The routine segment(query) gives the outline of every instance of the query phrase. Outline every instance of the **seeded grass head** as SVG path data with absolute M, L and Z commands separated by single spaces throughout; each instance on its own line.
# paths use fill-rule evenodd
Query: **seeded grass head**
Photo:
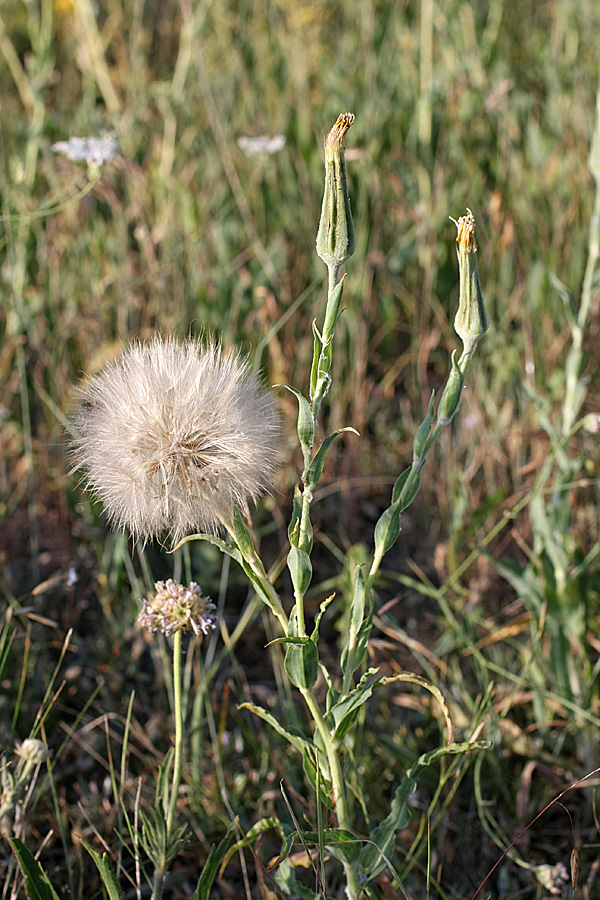
M 231 519 L 234 507 L 256 499 L 270 486 L 278 455 L 280 427 L 274 399 L 263 387 L 244 359 L 234 352 L 225 354 L 216 343 L 189 339 L 183 342 L 157 337 L 146 343 L 134 343 L 80 391 L 80 402 L 72 420 L 74 471 L 85 471 L 83 482 L 102 503 L 110 524 L 130 531 L 134 538 L 144 541 L 163 536 L 174 545 L 183 537 L 194 532 L 214 532 Z

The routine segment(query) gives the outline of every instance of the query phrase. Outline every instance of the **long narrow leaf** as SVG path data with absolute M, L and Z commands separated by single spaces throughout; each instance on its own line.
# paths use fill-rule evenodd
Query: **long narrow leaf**
M 491 742 L 483 741 L 455 743 L 436 749 L 422 755 L 406 773 L 394 796 L 389 814 L 370 834 L 371 843 L 362 849 L 359 859 L 359 866 L 366 881 L 374 879 L 386 866 L 386 860 L 393 854 L 396 832 L 407 825 L 410 819 L 409 799 L 417 785 L 418 777 L 423 769 L 435 761 L 448 755 L 455 755 L 489 748 Z
M 124 893 L 118 883 L 112 870 L 109 858 L 106 854 L 101 856 L 83 840 L 82 842 L 83 846 L 92 858 L 97 867 L 102 879 L 105 888 L 108 894 L 109 900 L 124 900 Z
M 221 869 L 224 870 L 235 853 L 244 848 L 251 847 L 258 838 L 266 831 L 273 831 L 280 837 L 282 844 L 282 852 L 287 856 L 293 847 L 295 836 L 295 830 L 285 825 L 275 816 L 263 817 L 258 821 L 234 844 L 226 851 Z M 269 868 L 278 865 L 280 859 L 285 857 L 280 856 L 269 863 Z M 237 819 L 233 827 L 237 824 Z
M 411 683 L 419 686 L 423 688 L 433 695 L 438 702 L 443 714 L 445 720 L 447 733 L 447 744 L 450 745 L 453 741 L 454 731 L 448 707 L 440 690 L 434 685 L 421 676 L 409 672 L 405 672 L 392 676 L 383 676 L 380 681 L 381 686 L 398 682 Z
M 29 900 L 60 900 L 57 894 L 40 864 L 24 844 L 17 838 L 10 838 L 10 843 L 19 863 L 23 875 L 25 879 L 25 889 Z
M 323 471 L 326 455 L 330 445 L 336 437 L 343 433 L 348 432 L 359 434 L 354 428 L 348 426 L 340 429 L 329 435 L 324 439 L 313 459 L 306 474 L 306 483 L 309 485 L 316 485 Z
M 213 845 L 208 858 L 204 866 L 192 900 L 209 900 L 210 891 L 220 865 L 233 839 L 236 825 L 235 821 L 229 828 L 227 833 L 217 846 Z
M 287 729 L 272 715 L 261 707 L 248 702 L 239 705 L 239 709 L 247 709 L 270 724 L 275 730 L 297 749 L 302 753 L 305 751 L 314 751 L 314 747 L 311 741 L 310 741 L 294 731 Z
M 333 733 L 334 740 L 340 740 L 351 730 L 360 708 L 370 697 L 375 689 L 381 684 L 381 678 L 370 682 L 370 678 L 377 673 L 378 668 L 370 668 L 362 677 L 360 681 L 352 691 L 332 706 L 327 715 L 327 721 Z
M 292 386 L 287 384 L 277 386 L 283 387 L 295 395 L 299 406 L 298 412 L 297 431 L 299 440 L 302 447 L 312 447 L 314 436 L 314 421 L 311 408 L 309 402 L 299 390 Z

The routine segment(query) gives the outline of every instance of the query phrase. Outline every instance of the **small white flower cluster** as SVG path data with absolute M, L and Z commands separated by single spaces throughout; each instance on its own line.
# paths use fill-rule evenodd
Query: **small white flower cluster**
M 186 631 L 193 630 L 196 635 L 207 634 L 216 627 L 217 618 L 212 612 L 217 608 L 209 599 L 204 597 L 198 584 L 191 582 L 188 588 L 171 579 L 164 582 L 160 581 L 155 583 L 156 592 L 141 600 L 142 610 L 138 618 L 139 623 L 153 632 L 160 631 L 169 636 L 176 631 Z
M 256 137 L 244 136 L 240 136 L 237 141 L 238 145 L 245 155 L 249 157 L 262 154 L 267 155 L 272 155 L 284 149 L 286 143 L 286 139 L 282 134 L 271 137 L 265 135 Z
M 110 132 L 100 137 L 70 137 L 68 141 L 61 141 L 53 144 L 51 148 L 54 152 L 64 154 L 72 161 L 86 161 L 89 166 L 99 167 L 115 158 L 119 149 L 119 145 L 114 132 Z
M 553 896 L 561 897 L 565 895 L 566 888 L 569 878 L 566 868 L 562 862 L 555 865 L 544 864 L 534 867 L 535 874 L 540 884 Z

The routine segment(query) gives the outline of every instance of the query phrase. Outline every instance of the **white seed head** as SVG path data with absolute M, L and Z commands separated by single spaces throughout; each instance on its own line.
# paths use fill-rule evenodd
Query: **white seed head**
M 135 539 L 145 540 L 166 535 L 174 546 L 182 537 L 195 532 L 216 532 L 231 516 L 234 505 L 257 499 L 270 485 L 278 457 L 280 426 L 273 396 L 263 389 L 247 362 L 234 352 L 225 354 L 217 344 L 191 339 L 182 342 L 158 337 L 146 343 L 134 343 L 80 391 L 80 404 L 72 419 L 74 471 L 85 470 L 84 483 L 101 502 L 111 525 L 129 530 Z

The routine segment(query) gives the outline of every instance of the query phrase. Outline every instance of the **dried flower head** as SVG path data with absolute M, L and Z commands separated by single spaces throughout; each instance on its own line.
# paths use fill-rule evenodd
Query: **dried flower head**
M 157 582 L 155 586 L 156 592 L 141 600 L 142 610 L 138 618 L 139 623 L 151 631 L 161 631 L 169 636 L 175 632 L 193 630 L 196 635 L 207 634 L 216 627 L 217 619 L 213 612 L 216 608 L 214 604 L 204 597 L 200 588 L 195 582 L 191 582 L 188 588 L 170 579 L 165 582 Z
M 230 521 L 235 504 L 244 505 L 249 498 L 255 500 L 270 484 L 277 460 L 280 426 L 272 395 L 264 390 L 246 362 L 235 353 L 224 354 L 218 345 L 189 339 L 184 342 L 157 337 L 147 343 L 135 343 L 108 365 L 81 391 L 79 407 L 72 420 L 74 471 L 86 469 L 85 484 L 101 501 L 111 524 L 128 529 L 137 540 L 167 535 L 173 544 L 189 533 L 218 531 L 222 523 Z

